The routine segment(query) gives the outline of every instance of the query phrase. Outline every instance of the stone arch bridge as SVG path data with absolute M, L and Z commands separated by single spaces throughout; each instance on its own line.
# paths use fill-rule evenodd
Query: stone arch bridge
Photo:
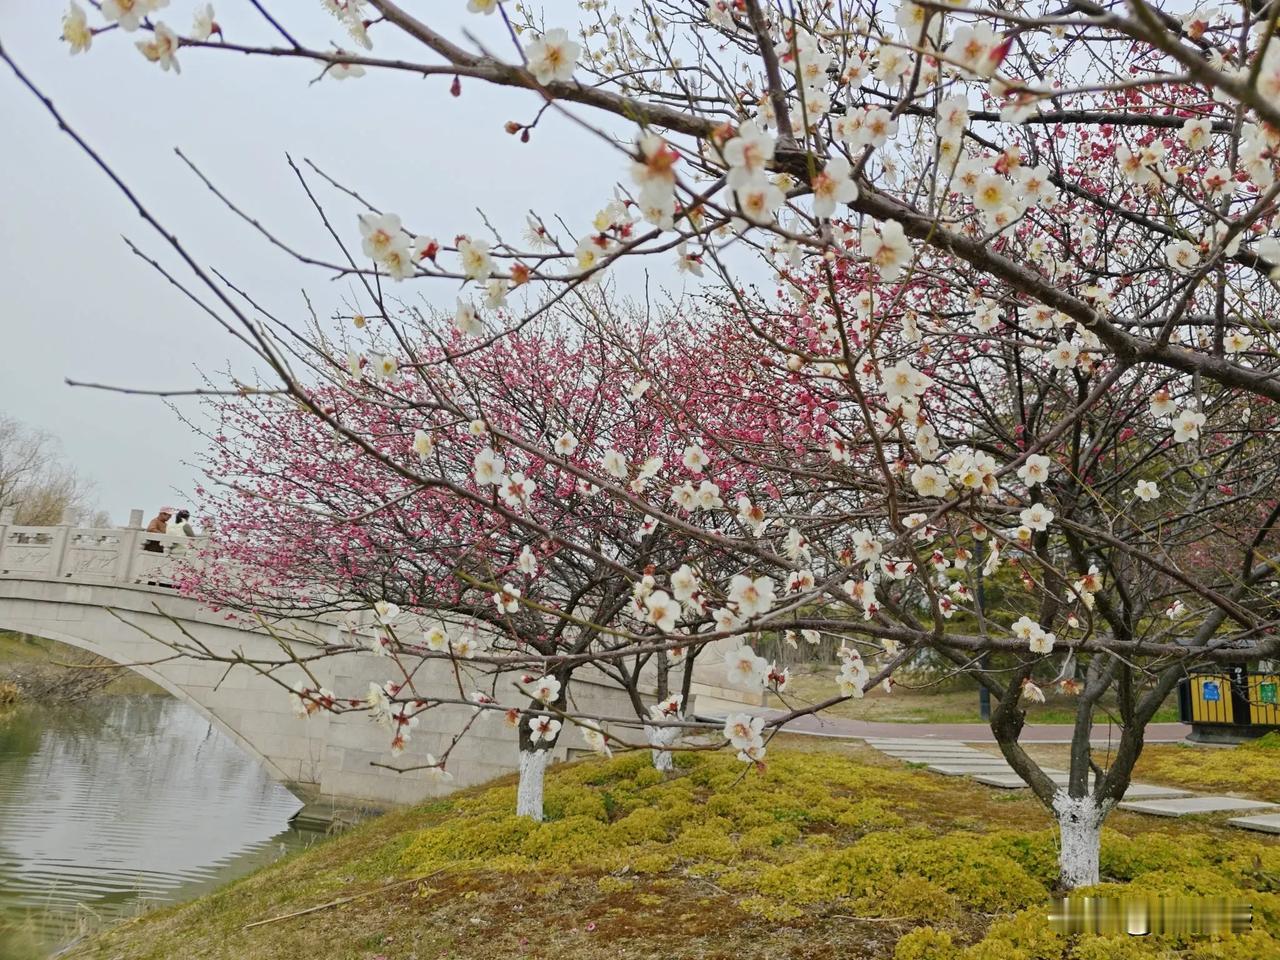
M 306 799 L 381 807 L 413 802 L 514 771 L 517 765 L 516 740 L 498 712 L 479 718 L 449 758 L 453 780 L 443 783 L 424 772 L 400 773 L 372 765 L 391 762 L 410 767 L 426 751 L 439 755 L 472 713 L 469 707 L 442 706 L 427 713 L 400 758 L 389 756 L 387 733 L 363 716 L 332 717 L 322 712 L 302 720 L 294 715 L 287 693 L 275 682 L 243 667 L 229 670 L 223 663 L 177 657 L 163 641 L 184 642 L 183 631 L 218 655 L 279 656 L 279 642 L 264 629 L 215 611 L 171 588 L 175 551 L 192 548 L 190 539 L 151 534 L 135 528 L 26 527 L 0 523 L 0 628 L 68 644 L 128 667 L 195 708 L 264 764 L 271 774 Z M 318 660 L 311 669 L 320 684 L 344 696 L 361 695 L 371 681 L 386 681 L 386 661 L 371 653 Z M 574 680 L 572 695 L 578 710 L 628 717 L 633 713 L 622 691 L 604 682 Z M 272 633 L 335 640 L 337 625 L 314 620 L 274 623 Z M 572 734 L 559 740 L 553 757 L 560 760 L 582 746 Z M 698 684 L 703 698 L 735 697 L 732 693 Z M 304 678 L 300 668 L 295 675 L 280 673 L 288 684 Z M 148 541 L 159 544 L 160 550 L 143 548 Z M 423 668 L 446 670 L 444 663 Z

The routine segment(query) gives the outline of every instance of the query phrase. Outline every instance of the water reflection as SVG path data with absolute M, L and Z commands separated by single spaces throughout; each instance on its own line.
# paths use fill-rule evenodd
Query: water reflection
M 303 845 L 315 836 L 290 828 L 287 821 L 302 805 L 258 764 L 193 709 L 171 698 L 107 697 L 77 708 L 26 708 L 0 719 L 0 960 L 21 960 L 51 949 L 85 927 L 138 912 L 144 906 L 193 898 Z

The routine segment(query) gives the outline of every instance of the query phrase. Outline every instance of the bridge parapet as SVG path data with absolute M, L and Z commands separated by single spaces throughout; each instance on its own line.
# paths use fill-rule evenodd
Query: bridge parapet
M 205 538 L 163 535 L 130 528 L 81 528 L 68 525 L 50 526 L 22 526 L 0 523 L 0 577 L 29 580 L 62 580 L 143 588 L 172 589 L 176 563 L 188 554 L 197 552 Z

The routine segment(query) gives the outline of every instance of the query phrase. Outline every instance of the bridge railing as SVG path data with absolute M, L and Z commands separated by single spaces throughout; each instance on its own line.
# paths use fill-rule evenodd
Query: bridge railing
M 0 578 L 55 580 L 168 588 L 173 587 L 175 567 L 180 558 L 197 550 L 204 539 L 151 533 L 135 528 L 80 528 L 67 525 L 42 527 L 0 523 Z

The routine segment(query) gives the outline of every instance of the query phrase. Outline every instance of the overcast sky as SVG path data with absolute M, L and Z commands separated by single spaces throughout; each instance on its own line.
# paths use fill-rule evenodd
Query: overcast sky
M 0 5 L 0 42 L 68 119 L 202 264 L 217 267 L 282 315 L 301 318 L 303 286 L 326 308 L 336 303 L 345 289 L 270 246 L 208 193 L 172 152 L 178 146 L 239 204 L 298 248 L 330 258 L 335 252 L 285 162 L 285 153 L 312 160 L 383 208 L 400 213 L 413 231 L 445 238 L 460 232 L 483 233 L 476 205 L 515 237 L 529 207 L 585 225 L 626 169 L 621 157 L 561 119 L 546 118 L 527 146 L 502 131 L 504 120 L 533 118 L 536 95 L 467 84 L 456 101 L 447 95 L 448 79 L 384 74 L 308 85 L 318 71 L 311 65 L 192 50 L 180 51 L 180 77 L 144 60 L 130 36 L 117 31 L 98 36 L 88 53 L 72 57 L 59 38 L 63 7 L 48 0 L 5 0 Z M 5 255 L 0 261 L 0 410 L 59 436 L 68 455 L 97 485 L 97 503 L 121 523 L 133 506 L 151 513 L 162 503 L 188 504 L 199 440 L 158 400 L 67 387 L 66 377 L 148 390 L 197 387 L 200 371 L 252 373 L 252 358 L 123 244 L 122 234 L 177 270 L 174 255 L 8 70 L 0 65 L 0 117 L 6 145 L 0 153 L 0 238 Z M 305 44 L 351 43 L 315 1 L 278 0 L 267 7 L 285 16 Z M 249 3 L 223 0 L 214 7 L 229 40 L 269 44 L 275 40 Z M 463 23 L 492 51 L 510 50 L 497 18 L 468 16 L 464 0 L 431 0 L 453 20 L 451 35 L 461 41 Z M 160 17 L 186 34 L 196 2 L 173 0 Z M 349 242 L 358 239 L 353 205 L 334 202 Z M 415 55 L 414 47 L 381 39 L 374 31 L 376 54 Z M 453 292 L 441 286 L 423 291 L 438 303 L 452 303 Z

